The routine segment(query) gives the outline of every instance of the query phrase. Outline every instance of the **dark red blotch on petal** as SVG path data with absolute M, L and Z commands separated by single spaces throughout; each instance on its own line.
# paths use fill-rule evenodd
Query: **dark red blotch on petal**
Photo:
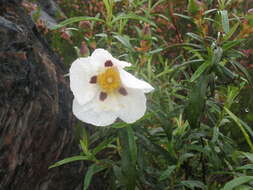
M 99 96 L 99 98 L 102 102 L 103 101 L 107 98 L 107 93 L 103 92 L 101 92 Z
M 126 96 L 128 94 L 125 88 L 121 87 L 120 87 L 118 91 L 121 95 Z
M 97 83 L 97 76 L 92 76 L 90 79 L 90 83 L 93 84 Z
M 104 67 L 112 67 L 113 65 L 112 61 L 111 60 L 107 60 L 104 65 L 106 66 Z

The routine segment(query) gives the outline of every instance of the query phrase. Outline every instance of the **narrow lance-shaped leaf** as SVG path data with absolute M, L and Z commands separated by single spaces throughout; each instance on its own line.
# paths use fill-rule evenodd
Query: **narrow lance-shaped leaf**
M 221 47 L 217 47 L 213 52 L 212 59 L 212 64 L 218 64 L 221 60 L 223 53 L 223 49 Z
M 253 145 L 251 140 L 247 132 L 244 128 L 240 119 L 229 110 L 225 107 L 224 108 L 225 110 L 229 115 L 235 122 L 240 129 L 243 134 L 246 141 L 251 149 L 252 153 L 253 151 Z
M 208 79 L 209 79 L 208 75 L 204 74 L 205 75 L 201 75 L 201 76 L 193 88 L 189 96 L 189 100 L 188 104 L 185 109 L 186 116 L 192 128 L 196 128 L 199 127 L 200 123 L 200 119 L 203 113 L 205 105 L 206 97 L 206 93 L 208 85 Z
M 167 179 L 169 177 L 176 167 L 174 164 L 173 166 L 169 166 L 164 172 L 163 171 L 159 179 L 161 181 Z
M 189 32 L 185 34 L 192 38 L 202 43 L 203 41 L 203 39 L 201 38 L 202 37 L 194 33 Z
M 199 8 L 195 0 L 188 0 L 188 12 L 193 15 L 197 14 L 197 13 L 199 10 Z
M 221 12 L 220 10 L 222 25 L 223 29 L 226 34 L 230 31 L 229 21 L 228 16 L 228 12 L 226 10 L 222 10 Z
M 92 150 L 92 154 L 95 155 L 101 151 L 106 148 L 114 141 L 116 140 L 113 138 L 107 138 L 103 141 Z
M 63 21 L 53 27 L 52 26 L 52 30 L 55 30 L 65 26 L 76 22 L 85 21 L 91 21 L 104 22 L 104 20 L 94 17 L 87 17 L 83 16 L 81 17 L 73 17 Z
M 234 65 L 244 74 L 248 81 L 251 86 L 253 86 L 252 80 L 253 81 L 251 76 L 247 69 L 242 65 L 236 61 L 232 60 L 230 60 L 233 65 Z
M 253 153 L 245 152 L 243 152 L 243 156 L 244 155 L 249 159 L 252 164 L 253 162 Z
M 193 190 L 197 188 L 206 189 L 206 187 L 201 181 L 191 180 L 184 180 L 186 181 L 181 181 L 181 185 L 182 184 L 187 187 Z
M 191 78 L 190 81 L 191 82 L 192 82 L 199 78 L 202 73 L 210 66 L 210 61 L 209 63 L 208 61 L 204 63 L 200 66 L 198 68 L 194 73 Z
M 112 20 L 112 24 L 113 24 L 117 21 L 123 19 L 130 19 L 142 21 L 147 23 L 155 27 L 156 27 L 156 24 L 152 21 L 144 17 L 131 13 L 129 14 L 122 14 L 116 17 Z
M 116 36 L 112 36 L 116 39 L 127 48 L 132 51 L 134 50 L 129 40 L 129 37 L 128 36 L 114 35 Z
M 88 160 L 91 158 L 87 156 L 72 156 L 74 157 L 70 157 L 57 162 L 49 167 L 49 169 L 63 165 L 68 163 L 76 161 Z
M 238 87 L 232 86 L 228 86 L 227 98 L 225 104 L 224 104 L 226 108 L 227 108 L 229 109 L 233 103 L 238 94 L 239 94 L 240 90 Z
M 233 26 L 230 30 L 225 36 L 224 39 L 225 41 L 231 38 L 235 33 L 240 24 L 240 22 L 237 22 L 237 23 L 233 25 Z
M 126 179 L 126 185 L 125 183 L 127 190 L 129 190 L 134 189 L 136 184 L 136 174 L 137 176 L 136 170 L 137 150 L 136 142 L 135 141 L 134 132 L 132 128 L 133 127 L 126 127 L 119 130 L 119 137 L 121 148 L 121 160 L 122 172 Z
M 239 186 L 240 185 L 253 181 L 253 176 L 242 176 L 237 178 L 236 178 L 232 180 L 225 184 L 225 186 L 220 190 L 230 190 L 234 189 L 234 188 Z
M 106 166 L 94 164 L 92 164 L 88 169 L 88 170 L 85 175 L 84 182 L 83 190 L 88 190 L 89 185 L 90 185 L 91 180 L 94 174 L 95 174 L 107 168 L 106 167 Z

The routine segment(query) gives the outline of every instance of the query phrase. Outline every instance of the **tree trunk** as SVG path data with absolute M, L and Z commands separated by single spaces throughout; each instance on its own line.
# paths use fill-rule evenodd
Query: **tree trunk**
M 43 37 L 37 30 L 31 19 L 22 8 L 20 0 L 0 0 L 0 190 L 77 190 L 82 189 L 82 183 L 86 167 L 82 162 L 77 162 L 49 170 L 48 167 L 55 162 L 64 158 L 79 154 L 77 142 L 75 142 L 73 129 L 74 123 L 71 109 L 72 103 L 72 95 L 69 89 L 69 83 L 63 75 L 68 72 L 56 54 L 52 51 Z M 99 179 L 95 179 L 99 181 L 90 189 L 103 189 Z

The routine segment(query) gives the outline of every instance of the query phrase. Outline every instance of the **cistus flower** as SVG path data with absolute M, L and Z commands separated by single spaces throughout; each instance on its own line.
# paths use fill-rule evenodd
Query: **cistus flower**
M 98 126 L 106 126 L 115 122 L 117 118 L 118 118 L 127 123 L 132 123 L 141 118 L 145 114 L 146 108 L 146 100 L 145 93 L 151 92 L 154 88 L 145 81 L 137 79 L 136 77 L 124 70 L 124 67 L 132 66 L 130 63 L 116 59 L 107 51 L 103 49 L 96 49 L 91 56 L 77 59 L 73 62 L 70 68 L 70 87 L 74 95 L 73 106 L 73 114 L 81 121 Z

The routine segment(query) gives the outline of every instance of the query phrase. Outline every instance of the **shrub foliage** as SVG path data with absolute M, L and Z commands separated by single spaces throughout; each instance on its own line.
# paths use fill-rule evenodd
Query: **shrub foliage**
M 81 128 L 82 134 L 80 140 L 80 155 L 64 159 L 51 166 L 53 167 L 75 161 L 88 160 L 92 163 L 84 176 L 84 189 L 88 189 L 94 174 L 101 173 L 105 176 L 105 189 L 124 189 L 131 190 L 136 189 L 175 190 L 194 189 L 227 190 L 236 189 L 246 190 L 253 189 L 253 131 L 251 127 L 253 122 L 252 83 L 251 74 L 252 46 L 253 18 L 248 1 L 232 0 L 205 0 L 201 1 L 189 0 L 121 0 L 85 1 L 77 0 L 73 1 L 61 0 L 60 5 L 69 18 L 56 25 L 51 33 L 52 44 L 62 55 L 66 64 L 70 63 L 79 56 L 86 56 L 97 47 L 108 49 L 114 56 L 132 63 L 131 72 L 142 77 L 155 87 L 155 91 L 148 96 L 148 111 L 142 119 L 131 125 L 119 122 L 107 128 L 95 128 L 91 135 L 85 128 Z

